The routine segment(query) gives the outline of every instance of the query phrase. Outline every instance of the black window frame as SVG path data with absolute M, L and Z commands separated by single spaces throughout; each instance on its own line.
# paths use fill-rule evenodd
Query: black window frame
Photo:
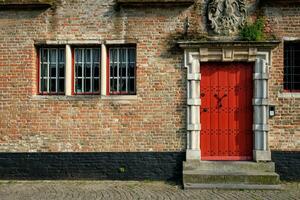
M 300 92 L 300 41 L 285 41 L 284 44 L 284 82 L 283 80 L 284 86 L 284 91 L 287 92 Z

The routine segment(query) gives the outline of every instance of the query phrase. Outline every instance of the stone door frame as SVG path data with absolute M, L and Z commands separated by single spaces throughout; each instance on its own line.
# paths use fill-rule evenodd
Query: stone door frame
M 268 88 L 269 72 L 268 68 L 271 66 L 271 47 L 259 49 L 258 46 L 252 45 L 251 46 L 229 43 L 231 44 L 220 45 L 220 43 L 214 43 L 213 45 L 206 43 L 197 45 L 184 42 L 179 44 L 184 50 L 184 65 L 187 69 L 187 137 L 186 160 L 201 160 L 200 133 L 201 128 L 200 119 L 200 108 L 201 104 L 200 95 L 201 66 L 201 62 L 207 62 L 211 61 L 218 62 L 232 62 L 237 61 L 254 63 L 253 84 L 253 97 L 252 101 L 253 107 L 253 161 L 271 161 L 271 154 L 268 145 L 268 133 L 269 129 L 268 125 L 269 109 Z

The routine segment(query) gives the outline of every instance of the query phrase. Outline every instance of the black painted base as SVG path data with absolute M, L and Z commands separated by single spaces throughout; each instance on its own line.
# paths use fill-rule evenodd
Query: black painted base
M 182 181 L 182 163 L 185 159 L 185 152 L 149 152 L 131 153 L 122 153 L 0 153 L 0 179 L 5 180 L 9 179 L 28 180 L 65 180 L 77 179 L 102 180 L 155 180 Z M 276 164 L 276 172 L 279 173 L 281 180 L 300 180 L 300 151 L 294 152 L 272 151 L 272 159 Z
M 280 176 L 280 179 L 283 180 L 287 180 L 300 181 L 300 151 L 272 151 L 272 159 L 275 163 L 276 171 Z
M 185 152 L 167 152 L 151 153 L 146 152 L 144 153 L 0 153 L 0 179 L 21 179 L 34 180 L 43 179 L 47 180 L 60 179 L 84 179 L 97 180 L 101 179 L 112 180 L 159 180 L 180 181 L 182 178 L 182 162 L 185 158 Z

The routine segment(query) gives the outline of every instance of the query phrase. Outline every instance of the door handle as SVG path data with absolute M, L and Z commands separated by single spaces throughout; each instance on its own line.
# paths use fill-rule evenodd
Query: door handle
M 208 108 L 203 108 L 203 112 L 208 112 Z

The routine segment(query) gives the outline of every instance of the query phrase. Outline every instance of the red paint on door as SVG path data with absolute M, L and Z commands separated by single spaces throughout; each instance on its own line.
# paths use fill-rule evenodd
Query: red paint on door
M 219 63 L 210 62 L 206 63 L 201 63 L 201 84 L 200 89 L 201 103 L 200 113 L 201 121 L 201 139 L 200 143 L 201 147 L 201 156 L 202 160 L 252 160 L 253 138 L 253 133 L 252 129 L 253 119 L 253 109 L 252 105 L 253 89 L 253 81 L 252 77 L 253 69 L 253 63 L 243 63 L 239 62 L 225 63 Z

